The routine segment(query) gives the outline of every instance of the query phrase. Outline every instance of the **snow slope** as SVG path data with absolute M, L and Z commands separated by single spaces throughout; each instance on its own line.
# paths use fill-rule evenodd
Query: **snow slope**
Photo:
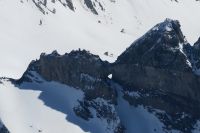
M 111 61 L 114 61 L 121 52 L 125 50 L 135 39 L 139 37 L 157 23 L 162 21 L 166 18 L 179 19 L 182 25 L 182 29 L 188 40 L 192 43 L 196 41 L 200 34 L 200 26 L 198 22 L 200 18 L 200 14 L 197 13 L 200 11 L 200 2 L 193 0 L 181 0 L 177 2 L 169 0 L 117 0 L 113 3 L 109 0 L 99 0 L 105 9 L 105 12 L 98 9 L 99 15 L 95 15 L 85 8 L 83 0 L 74 0 L 73 3 L 76 8 L 74 12 L 67 8 L 64 7 L 58 2 L 49 6 L 56 9 L 56 14 L 48 13 L 47 15 L 43 15 L 33 3 L 31 0 L 21 2 L 20 0 L 1 0 L 0 3 L 1 8 L 0 11 L 0 41 L 1 39 L 0 46 L 1 46 L 0 53 L 0 76 L 4 76 L 16 78 L 20 77 L 28 65 L 30 60 L 34 58 L 38 58 L 38 55 L 42 52 L 46 52 L 48 53 L 56 49 L 61 53 L 69 52 L 73 49 L 83 48 L 88 50 L 101 56 L 101 58 Z M 104 52 L 107 51 L 115 57 L 110 57 L 104 56 Z M 43 25 L 39 25 L 41 20 Z M 123 32 L 119 32 L 122 30 L 123 28 Z
M 31 90 L 22 90 L 18 89 L 8 82 L 4 82 L 4 85 L 0 87 L 1 94 L 0 99 L 2 101 L 4 101 L 0 103 L 0 113 L 2 120 L 5 124 L 11 133 L 37 133 L 40 129 L 42 132 L 51 133 L 60 132 L 64 131 L 68 131 L 73 133 L 77 133 L 78 132 L 83 133 L 84 131 L 74 124 L 66 121 L 65 116 L 66 118 L 66 115 L 60 112 L 54 110 L 44 105 L 44 103 L 40 100 L 38 98 L 40 95 L 41 91 Z M 43 85 L 41 86 L 45 89 L 48 85 L 49 92 L 55 94 L 55 96 L 60 96 L 59 99 L 48 99 L 52 101 L 51 102 L 54 100 L 61 100 L 65 101 L 65 107 L 69 110 L 69 114 L 71 118 L 73 115 L 70 110 L 72 110 L 72 106 L 77 103 L 75 99 L 81 98 L 83 94 L 79 91 L 73 88 L 67 87 L 60 85 L 52 83 L 44 85 Z M 59 87 L 63 89 L 63 91 L 56 91 L 58 90 L 54 87 L 60 88 Z M 69 94 L 65 97 L 62 97 L 63 93 Z M 56 97 L 51 97 L 54 98 Z
M 0 102 L 0 114 L 2 121 L 6 126 L 11 133 L 36 133 L 40 132 L 47 133 L 59 133 L 63 132 L 78 133 L 87 133 L 85 132 L 100 133 L 104 132 L 107 133 L 113 133 L 116 126 L 119 122 L 118 118 L 117 120 L 107 122 L 107 119 L 98 117 L 97 112 L 94 108 L 90 108 L 93 117 L 88 120 L 83 119 L 77 116 L 74 110 L 76 108 L 80 105 L 79 101 L 83 101 L 84 97 L 84 93 L 81 89 L 77 89 L 57 82 L 49 82 L 43 79 L 38 73 L 32 72 L 33 77 L 29 77 L 34 81 L 32 82 L 25 82 L 19 85 L 13 84 L 7 79 L 0 79 L 2 82 L 0 85 Z M 106 100 L 98 98 L 93 101 L 102 106 L 106 105 L 110 106 Z M 113 109 L 115 105 L 111 105 Z
M 118 106 L 116 106 L 116 108 L 119 114 L 120 118 L 126 127 L 126 133 L 131 133 L 135 132 L 140 133 L 154 133 L 156 132 L 161 133 L 165 133 L 164 126 L 164 125 L 153 113 L 149 113 L 142 105 L 137 107 L 129 105 L 129 103 L 125 100 L 123 98 L 123 92 L 122 94 L 123 89 L 122 87 L 115 83 L 114 84 L 115 88 L 117 88 L 119 95 L 118 102 Z M 172 133 L 179 133 L 179 131 L 173 130 L 168 132 Z M 158 109 L 157 111 L 159 111 Z
M 9 81 L 5 79 L 3 80 L 3 84 L 0 84 L 0 102 L 0 111 L 0 115 L 2 120 L 7 127 L 11 133 L 36 133 L 40 132 L 47 133 L 59 133 L 63 132 L 78 133 L 84 133 L 88 132 L 95 133 L 100 133 L 104 132 L 109 133 L 113 133 L 113 131 L 107 128 L 107 125 L 105 121 L 96 117 L 93 118 L 88 121 L 82 119 L 76 116 L 73 111 L 73 107 L 74 107 L 78 104 L 77 100 L 81 100 L 83 97 L 83 92 L 74 88 L 55 82 L 48 82 L 40 79 L 40 77 L 37 77 L 41 82 L 24 83 L 20 86 L 15 86 Z M 169 131 L 165 131 L 163 123 L 152 113 L 148 112 L 148 110 L 142 106 L 135 107 L 130 105 L 127 101 L 123 99 L 122 88 L 118 84 L 114 83 L 111 85 L 116 88 L 119 94 L 118 100 L 118 104 L 114 107 L 117 111 L 122 123 L 126 126 L 126 133 L 131 133 L 135 132 L 142 133 L 156 133 L 154 132 L 163 133 L 179 133 L 179 131 L 173 130 Z M 194 133 L 199 133 L 200 126 L 198 121 L 193 132 Z M 97 102 L 106 104 L 106 101 L 102 100 L 99 98 L 95 100 Z M 95 110 L 92 112 L 95 113 Z
M 84 95 L 82 91 L 76 89 L 65 85 L 54 82 L 48 82 L 40 80 L 43 83 L 36 83 L 38 82 L 30 83 L 22 83 L 24 84 L 19 86 L 15 86 L 8 81 L 4 80 L 2 85 L 0 83 L 0 101 L 4 101 L 0 103 L 0 115 L 2 120 L 11 133 L 36 133 L 40 132 L 47 133 L 59 133 L 63 132 L 78 133 L 85 133 L 87 132 L 100 133 L 104 132 L 109 133 L 113 133 L 112 129 L 108 129 L 107 122 L 103 119 L 98 118 L 94 117 L 88 121 L 76 116 L 77 115 L 73 112 L 74 107 L 78 105 L 78 101 L 83 99 Z M 105 102 L 100 99 L 96 101 L 100 103 Z M 93 111 L 94 115 L 96 112 L 94 109 Z
M 72 110 L 76 103 L 76 100 L 82 98 L 83 94 L 79 91 L 73 88 L 67 87 L 63 85 L 56 83 L 46 83 L 38 84 L 34 83 L 32 84 L 26 83 L 23 87 L 28 89 L 26 90 L 20 89 L 16 87 L 9 82 L 5 81 L 3 86 L 1 84 L 0 93 L 0 100 L 5 102 L 0 102 L 0 114 L 3 121 L 11 133 L 36 133 L 40 131 L 47 133 L 52 133 L 66 131 L 64 132 L 78 133 L 82 133 L 87 131 L 82 130 L 78 125 L 82 123 L 82 124 L 87 122 L 75 116 Z M 128 124 L 131 128 L 131 130 L 128 126 L 128 133 L 130 133 L 134 130 L 135 131 L 142 131 L 143 129 L 142 127 L 149 124 L 149 121 L 146 122 L 146 120 L 150 114 L 144 109 L 140 108 L 133 108 L 128 112 L 130 113 L 134 113 L 138 116 L 133 115 L 130 119 L 135 118 L 132 120 L 141 121 L 140 123 L 136 122 Z M 59 105 L 54 106 L 63 106 L 60 108 L 67 108 L 67 120 L 65 119 L 66 115 L 62 113 L 46 106 L 39 97 L 42 97 L 41 91 L 36 91 L 41 89 L 45 89 L 48 94 L 47 100 L 50 104 L 54 104 L 60 102 L 64 102 Z M 97 126 L 103 125 L 97 121 L 91 121 L 86 125 L 90 125 L 89 129 L 91 132 L 100 133 L 106 131 Z M 119 109 L 120 114 L 125 121 L 128 122 L 126 119 L 129 117 L 121 115 L 128 114 L 123 111 L 124 108 Z M 130 108 L 128 104 L 123 102 L 122 97 L 119 104 L 126 108 Z M 77 121 L 77 125 L 71 122 L 70 122 L 73 118 L 72 122 Z M 161 123 L 157 120 L 159 127 Z M 156 125 L 151 124 L 152 128 Z M 140 127 L 137 127 L 139 123 Z M 135 126 L 130 126 L 135 124 Z M 9 97 L 9 100 L 6 99 Z

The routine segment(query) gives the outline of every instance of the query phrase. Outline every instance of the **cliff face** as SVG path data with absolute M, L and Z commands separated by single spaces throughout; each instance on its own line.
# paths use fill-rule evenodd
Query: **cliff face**
M 178 128 L 184 132 L 191 132 L 187 129 L 192 129 L 192 124 L 196 118 L 199 118 L 200 103 L 200 87 L 199 89 L 200 82 L 200 78 L 196 75 L 196 71 L 198 66 L 199 55 L 198 42 L 192 47 L 186 40 L 181 31 L 179 22 L 177 21 L 167 19 L 164 22 L 157 25 L 149 31 L 142 37 L 137 40 L 123 53 L 119 56 L 117 60 L 112 66 L 113 80 L 123 85 L 124 87 L 124 98 L 132 105 L 136 106 L 141 105 L 152 108 L 156 109 L 165 110 L 170 117 L 170 118 L 160 113 L 156 113 L 158 117 L 167 125 L 167 127 L 177 128 L 177 123 L 179 123 Z M 191 116 L 182 118 L 181 117 L 182 112 L 186 112 L 187 114 L 191 114 Z M 129 95 L 134 92 L 139 92 L 139 97 Z M 180 118 L 179 120 L 176 118 Z
M 157 68 L 173 70 L 180 71 L 191 71 L 191 67 L 189 66 L 187 62 L 187 58 L 183 52 L 183 46 L 187 44 L 187 42 L 181 31 L 179 22 L 174 20 L 166 19 L 165 21 L 159 24 L 158 24 L 150 30 L 144 35 L 133 43 L 130 47 L 119 56 L 116 62 L 116 64 L 134 64 L 142 66 L 147 66 Z
M 116 100 L 116 96 L 115 92 L 108 84 L 105 80 L 109 73 L 108 72 L 109 65 L 108 62 L 103 62 L 98 56 L 90 54 L 88 51 L 82 50 L 84 51 L 72 51 L 71 53 L 60 56 L 55 50 L 52 54 L 49 55 L 41 54 L 40 59 L 31 63 L 28 70 L 22 78 L 24 78 L 20 80 L 26 79 L 27 75 L 31 75 L 29 71 L 35 71 L 39 74 L 45 79 L 49 81 L 57 81 L 74 87 L 78 89 L 81 89 L 86 92 L 86 97 L 89 99 L 94 99 L 98 97 L 104 98 L 108 100 L 112 100 L 114 103 Z
M 192 71 L 192 65 L 184 51 L 183 47 L 189 45 L 185 39 L 180 29 L 180 25 L 178 21 L 169 20 L 167 19 L 166 21 L 157 25 L 142 37 L 136 41 L 123 53 L 118 58 L 116 62 L 113 66 L 113 78 L 117 81 L 131 89 L 137 88 L 144 89 L 159 89 L 163 91 L 171 93 L 191 99 L 199 101 L 200 97 L 199 84 L 199 77 L 195 75 Z
M 87 51 L 83 50 L 73 51 L 68 54 L 60 55 L 55 51 L 49 55 L 41 54 L 40 59 L 32 62 L 29 67 L 20 80 L 13 82 L 19 85 L 25 82 L 36 82 L 41 83 L 36 79 L 32 80 L 34 76 L 33 72 L 35 72 L 47 81 L 55 81 L 80 89 L 84 92 L 84 100 L 79 102 L 79 106 L 73 108 L 76 115 L 86 120 L 93 118 L 90 108 L 96 109 L 99 115 L 97 117 L 106 119 L 108 121 L 116 122 L 113 132 L 124 132 L 127 126 L 121 122 L 117 111 L 114 106 L 118 105 L 117 99 L 118 97 L 117 88 L 113 86 L 113 82 L 121 85 L 123 89 L 122 91 L 124 99 L 129 102 L 130 106 L 137 106 L 141 105 L 147 108 L 150 112 L 154 112 L 154 110 L 161 110 L 166 113 L 156 112 L 155 114 L 164 124 L 167 131 L 175 129 L 185 133 L 190 133 L 192 130 L 195 123 L 200 117 L 199 110 L 200 112 L 200 78 L 197 76 L 195 71 L 198 66 L 199 54 L 199 45 L 198 41 L 193 47 L 188 43 L 181 31 L 179 22 L 168 19 L 157 25 L 150 30 L 143 36 L 137 40 L 123 53 L 119 56 L 116 62 L 112 64 L 102 61 L 98 56 L 91 54 Z M 103 106 L 98 104 L 96 99 L 101 98 L 107 101 Z M 112 73 L 112 78 L 107 77 Z M 196 60 L 195 64 L 193 60 Z

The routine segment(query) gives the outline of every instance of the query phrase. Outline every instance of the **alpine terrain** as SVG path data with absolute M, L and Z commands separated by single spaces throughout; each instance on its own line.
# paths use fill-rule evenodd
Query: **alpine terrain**
M 194 0 L 76 0 L 0 0 L 0 29 L 1 27 L 0 37 L 2 49 L 0 52 L 0 72 L 2 76 L 0 79 L 0 133 L 121 133 L 200 133 L 200 26 L 198 22 L 200 16 L 198 13 L 200 10 L 200 1 Z

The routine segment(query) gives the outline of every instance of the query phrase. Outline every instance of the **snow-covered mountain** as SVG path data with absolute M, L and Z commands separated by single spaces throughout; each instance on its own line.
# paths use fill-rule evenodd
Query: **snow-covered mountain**
M 134 42 L 120 55 L 114 63 L 101 60 L 99 56 L 92 54 L 88 51 L 84 50 L 77 50 L 61 55 L 55 50 L 50 54 L 42 53 L 39 59 L 31 62 L 21 78 L 17 80 L 9 78 L 1 78 L 0 83 L 0 115 L 3 123 L 11 133 L 36 133 L 40 132 L 49 133 L 62 132 L 83 133 L 87 132 L 96 133 L 131 133 L 135 132 L 142 133 L 200 133 L 200 78 L 196 70 L 197 66 L 196 63 L 199 59 L 199 52 L 198 41 L 193 45 L 189 44 L 182 32 L 180 22 L 175 20 L 168 19 L 156 25 L 145 34 Z
M 200 0 L 0 0 L 0 76 L 5 76 L 11 78 L 0 78 L 0 133 L 84 133 L 88 132 L 95 133 L 131 133 L 135 132 L 140 133 L 200 133 L 200 77 L 200 32 L 200 27 L 199 23 L 200 17 Z M 59 50 L 51 53 L 49 53 L 55 49 Z M 31 59 L 37 59 L 30 63 Z
M 30 60 L 37 58 L 40 53 L 43 52 L 49 53 L 55 49 L 56 49 L 61 53 L 70 52 L 71 50 L 80 48 L 89 50 L 93 53 L 100 55 L 101 58 L 111 61 L 116 60 L 117 56 L 121 53 L 136 39 L 142 35 L 157 23 L 162 21 L 167 18 L 177 19 L 181 22 L 183 30 L 189 42 L 194 43 L 199 37 L 200 26 L 198 22 L 200 7 L 200 2 L 195 0 L 133 0 L 55 0 L 0 0 L 0 19 L 1 17 L 0 26 L 1 31 L 0 34 L 0 39 L 1 41 L 0 46 L 4 48 L 0 50 L 0 75 L 15 78 L 20 78 L 22 74 L 28 66 Z M 103 54 L 108 51 L 109 57 Z

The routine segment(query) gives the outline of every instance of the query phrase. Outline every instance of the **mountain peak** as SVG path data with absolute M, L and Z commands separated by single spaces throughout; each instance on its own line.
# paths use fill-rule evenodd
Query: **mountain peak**
M 165 21 L 156 25 L 143 36 L 137 40 L 121 55 L 115 63 L 111 64 L 100 59 L 98 55 L 91 54 L 89 51 L 79 49 L 60 55 L 56 50 L 49 54 L 42 53 L 39 60 L 32 61 L 27 70 L 23 75 L 21 79 L 17 81 L 12 80 L 15 85 L 23 88 L 23 85 L 29 84 L 34 86 L 36 84 L 40 87 L 46 83 L 55 83 L 66 85 L 83 92 L 83 99 L 79 100 L 77 106 L 73 106 L 72 112 L 77 116 L 87 121 L 98 118 L 106 120 L 106 125 L 111 129 L 113 133 L 120 133 L 129 130 L 129 126 L 123 121 L 125 117 L 121 117 L 121 111 L 115 106 L 121 106 L 118 108 L 128 109 L 121 105 L 121 100 L 125 100 L 129 103 L 128 106 L 136 106 L 141 105 L 148 109 L 149 113 L 153 110 L 161 110 L 164 114 L 159 111 L 155 111 L 155 116 L 163 123 L 166 128 L 171 127 L 169 130 L 175 129 L 184 132 L 190 133 L 196 121 L 200 116 L 199 112 L 200 108 L 199 103 L 200 94 L 199 87 L 200 82 L 199 77 L 192 72 L 193 66 L 189 64 L 188 58 L 184 51 L 185 46 L 191 47 L 184 38 L 178 21 L 169 19 L 166 19 Z M 49 88 L 48 84 L 46 89 L 42 90 L 47 93 Z M 191 117 L 182 116 L 186 114 Z M 53 106 L 53 108 L 59 110 L 58 108 Z M 94 110 L 98 113 L 93 114 Z M 111 74 L 113 78 L 109 78 Z M 170 116 L 169 120 L 166 116 Z M 67 114 L 64 110 L 63 112 Z
M 144 35 L 133 43 L 124 53 L 118 57 L 117 62 L 117 63 L 132 64 L 138 64 L 138 65 L 154 67 L 164 69 L 172 69 L 180 71 L 191 71 L 190 64 L 183 50 L 183 45 L 186 45 L 187 43 L 183 34 L 182 33 L 180 26 L 179 21 L 175 20 L 167 19 L 164 22 L 160 23 L 155 26 Z
M 165 42 L 163 42 L 163 44 L 167 44 L 168 45 L 171 47 L 175 47 L 179 46 L 178 43 L 182 44 L 187 43 L 187 41 L 181 30 L 181 26 L 179 21 L 178 20 L 174 20 L 167 18 L 168 19 L 164 19 L 166 20 L 162 22 L 153 27 L 147 34 L 149 33 L 150 34 L 158 34 L 158 36 L 163 38 L 164 40 L 165 38 Z

